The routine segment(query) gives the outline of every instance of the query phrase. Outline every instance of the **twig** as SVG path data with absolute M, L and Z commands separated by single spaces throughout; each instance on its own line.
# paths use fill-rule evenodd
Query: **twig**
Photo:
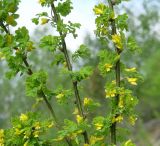
M 50 111 L 53 118 L 56 124 L 56 126 L 59 130 L 60 129 L 60 125 L 58 121 L 55 113 L 54 110 L 51 105 L 47 98 L 42 89 L 39 91 L 40 95 L 41 96 L 42 96 L 44 101 L 45 101 L 46 104 L 49 110 Z M 23 56 L 22 58 L 25 65 L 28 69 L 28 70 L 27 74 L 30 75 L 34 74 L 33 73 L 32 69 L 31 69 L 29 64 L 27 60 L 27 56 Z M 3 27 L 2 27 L 0 22 L 0 25 L 2 28 L 3 28 L 6 33 L 6 34 L 10 34 L 6 27 L 5 26 L 4 24 Z M 72 146 L 72 144 L 70 140 L 71 139 L 65 138 L 65 141 L 69 144 L 67 145 Z
M 73 81 L 72 79 L 72 83 L 75 95 L 76 100 L 76 104 L 78 108 L 78 110 L 80 114 L 83 118 L 84 120 L 85 118 L 84 112 L 83 110 L 81 100 L 78 89 L 77 82 L 78 81 Z M 63 51 L 62 51 L 64 54 L 67 65 L 68 70 L 71 71 L 72 71 L 72 66 L 68 53 L 66 45 L 65 39 L 62 32 L 60 31 L 59 30 L 59 34 L 61 38 L 62 43 L 62 47 Z M 51 4 L 51 8 L 54 15 L 53 18 L 56 23 L 59 21 L 60 17 L 57 13 L 53 2 Z M 84 131 L 83 134 L 85 142 L 85 143 L 89 144 L 89 140 L 88 135 L 86 131 Z
M 120 58 L 116 63 L 115 69 L 116 81 L 116 86 L 119 87 L 120 87 Z M 113 122 L 110 128 L 111 130 L 111 143 L 116 145 L 116 127 L 117 123 L 115 121 L 114 124 Z M 115 21 L 114 19 L 109 20 L 111 21 L 112 35 L 117 34 L 116 28 Z M 114 101 L 116 106 L 118 106 L 119 100 L 119 94 L 117 94 Z M 109 5 L 112 10 L 114 11 L 114 2 L 113 4 L 112 0 L 108 0 Z M 118 55 L 121 53 L 121 52 L 116 46 L 115 49 Z M 112 112 L 114 111 L 113 106 L 112 111 Z M 117 116 L 119 115 L 115 115 L 115 119 Z

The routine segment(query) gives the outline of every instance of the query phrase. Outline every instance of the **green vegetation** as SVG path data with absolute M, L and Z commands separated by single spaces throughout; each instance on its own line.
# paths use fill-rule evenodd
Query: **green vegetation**
M 135 131 L 132 129 L 138 119 L 146 121 L 159 117 L 159 75 L 158 71 L 159 45 L 158 35 L 152 28 L 157 22 L 159 16 L 158 12 L 158 8 L 154 7 L 154 2 L 150 5 L 151 2 L 145 1 L 143 7 L 144 13 L 138 16 L 134 16 L 134 13 L 128 8 L 123 7 L 124 0 L 109 0 L 105 3 L 100 2 L 92 9 L 96 17 L 95 21 L 96 27 L 95 34 L 97 40 L 93 40 L 87 35 L 85 41 L 75 52 L 71 53 L 67 47 L 66 37 L 71 34 L 76 41 L 78 35 L 76 30 L 81 28 L 81 24 L 70 21 L 66 22 L 65 19 L 71 12 L 73 8 L 71 0 L 40 0 L 39 3 L 42 7 L 48 7 L 52 13 L 42 12 L 36 15 L 31 21 L 36 25 L 50 25 L 56 35 L 51 34 L 47 35 L 40 33 L 40 37 L 34 36 L 36 41 L 29 36 L 29 32 L 25 26 L 19 28 L 14 32 L 10 29 L 16 26 L 19 15 L 17 12 L 20 0 L 9 0 L 11 1 L 0 0 L 0 55 L 1 75 L 0 86 L 1 92 L 0 97 L 2 102 L 0 103 L 2 120 L 0 123 L 0 145 L 5 146 L 17 145 L 18 146 L 50 146 L 54 145 L 59 146 L 65 145 L 74 146 L 113 146 L 117 145 L 126 146 L 135 146 L 137 142 L 143 145 L 150 145 L 149 139 L 145 142 L 140 138 L 133 135 Z M 139 130 L 136 135 L 147 138 L 146 134 L 143 130 Z M 116 9 L 122 8 L 128 13 L 122 13 Z M 144 80 L 139 72 L 140 71 L 144 76 Z M 140 121 L 136 126 L 141 126 Z

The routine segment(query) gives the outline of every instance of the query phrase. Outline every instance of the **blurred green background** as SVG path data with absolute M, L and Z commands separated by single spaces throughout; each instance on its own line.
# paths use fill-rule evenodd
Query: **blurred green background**
M 160 86 L 160 10 L 160 0 L 131 0 L 127 4 L 121 5 L 119 9 L 115 9 L 121 13 L 126 11 L 129 16 L 129 20 L 128 20 L 130 31 L 131 32 L 127 34 L 135 37 L 139 45 L 142 49 L 142 53 L 133 55 L 132 54 L 124 55 L 123 59 L 128 65 L 132 66 L 136 66 L 143 76 L 145 80 L 139 84 L 134 91 L 139 99 L 139 105 L 136 107 L 139 118 L 135 127 L 129 127 L 132 131 L 132 136 L 134 140 L 137 144 L 137 146 L 160 146 Z M 4 61 L 0 61 L 0 121 L 0 128 L 5 128 L 10 126 L 10 119 L 14 116 L 27 111 L 31 109 L 48 113 L 46 107 L 42 104 L 36 109 L 33 108 L 33 104 L 35 103 L 35 100 L 25 96 L 25 87 L 24 83 L 25 79 L 25 76 L 22 77 L 18 76 L 15 79 L 9 80 L 5 78 L 5 73 L 8 69 L 6 64 Z M 43 69 L 48 71 L 49 77 L 48 86 L 53 89 L 54 89 L 59 85 L 63 84 L 63 87 L 70 88 L 71 86 L 69 79 L 61 74 L 58 67 L 54 67 L 50 65 L 53 60 L 52 55 L 48 52 L 40 49 L 36 49 L 29 57 L 29 61 L 33 68 L 33 70 Z M 106 103 L 104 104 L 105 99 L 104 96 L 104 84 L 105 82 L 99 74 L 97 69 L 95 71 L 91 78 L 81 83 L 83 87 L 80 92 L 81 96 L 88 96 L 94 98 L 102 103 L 102 107 L 96 111 L 99 114 L 104 114 L 106 111 Z M 79 67 L 85 64 L 89 64 L 96 67 L 98 63 L 98 59 L 96 54 L 99 49 L 106 48 L 107 44 L 97 41 L 89 32 L 84 35 L 84 43 L 91 49 L 92 55 L 91 57 L 84 61 L 82 60 L 74 64 L 74 66 Z M 59 105 L 55 103 L 53 98 L 52 104 L 56 110 L 57 115 L 60 119 L 64 119 L 69 112 L 72 113 L 71 107 L 69 109 L 70 104 L 64 107 Z M 50 29 L 46 27 L 42 28 L 36 28 L 31 36 L 33 40 L 37 42 L 43 35 L 49 33 Z M 71 119 L 71 114 L 67 116 Z

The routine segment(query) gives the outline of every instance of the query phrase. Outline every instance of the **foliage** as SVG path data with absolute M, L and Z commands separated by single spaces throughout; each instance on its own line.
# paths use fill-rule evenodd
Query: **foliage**
M 32 113 L 34 112 L 30 113 L 22 114 L 20 116 L 13 119 L 12 120 L 12 124 L 13 128 L 9 129 L 4 132 L 4 145 L 8 146 L 11 145 L 25 145 L 23 146 L 30 145 L 49 145 L 49 142 L 46 142 L 46 139 L 42 140 L 44 135 L 48 129 L 52 128 L 54 125 L 53 121 L 49 120 L 43 120 L 43 121 L 38 118 L 40 116 L 36 113 Z
M 60 69 L 70 80 L 69 80 L 72 85 L 72 89 L 67 89 L 55 87 L 57 89 L 49 88 L 48 85 L 48 72 L 42 70 L 34 71 L 33 72 L 32 67 L 28 62 L 28 57 L 30 53 L 34 53 L 33 50 L 35 49 L 34 44 L 31 40 L 27 28 L 25 27 L 18 28 L 12 35 L 10 32 L 9 27 L 17 25 L 16 20 L 18 16 L 16 13 L 19 1 L 8 1 L 0 0 L 0 6 L 6 8 L 0 13 L 4 13 L 0 24 L 2 33 L 0 37 L 0 52 L 1 59 L 5 59 L 8 64 L 10 71 L 6 73 L 8 78 L 14 77 L 18 74 L 26 76 L 26 95 L 34 98 L 38 101 L 42 99 L 46 105 L 52 117 L 52 121 L 44 120 L 40 121 L 37 116 L 37 113 L 31 111 L 12 120 L 12 127 L 8 129 L 0 131 L 0 145 L 23 145 L 25 146 L 40 145 L 44 146 L 55 145 L 58 141 L 59 145 L 62 141 L 70 146 L 74 145 L 95 146 L 101 146 L 106 145 L 110 146 L 116 144 L 116 127 L 113 126 L 117 123 L 122 123 L 124 119 L 134 126 L 137 116 L 134 109 L 138 102 L 138 100 L 132 93 L 130 86 L 132 85 L 136 85 L 141 78 L 135 67 L 129 68 L 123 63 L 121 61 L 121 54 L 130 51 L 136 51 L 140 49 L 133 38 L 127 38 L 125 34 L 128 29 L 127 21 L 128 15 L 124 14 L 116 16 L 114 9 L 115 6 L 122 2 L 121 0 L 114 3 L 109 0 L 107 5 L 103 3 L 97 4 L 93 10 L 97 18 L 95 21 L 97 27 L 95 32 L 97 37 L 102 41 L 107 40 L 112 43 L 110 50 L 101 50 L 99 53 L 99 70 L 104 79 L 109 77 L 109 82 L 106 83 L 105 92 L 107 100 L 110 100 L 111 109 L 109 114 L 103 116 L 97 115 L 90 119 L 87 116 L 92 112 L 89 110 L 95 110 L 95 108 L 100 108 L 100 104 L 96 102 L 90 97 L 86 97 L 82 98 L 80 94 L 81 82 L 89 78 L 93 73 L 94 68 L 87 66 L 83 66 L 78 70 L 74 69 L 71 60 L 85 59 L 90 56 L 90 53 L 88 47 L 82 44 L 77 51 L 76 51 L 70 56 L 65 39 L 68 34 L 72 34 L 75 39 L 77 36 L 76 29 L 81 27 L 79 23 L 73 23 L 69 21 L 66 24 L 63 18 L 70 14 L 70 13 L 73 8 L 70 0 L 59 1 L 47 0 L 40 0 L 39 2 L 42 7 L 48 6 L 52 11 L 51 16 L 45 12 L 35 15 L 38 17 L 31 19 L 37 26 L 39 23 L 39 19 L 41 19 L 41 25 L 44 25 L 48 23 L 57 31 L 58 35 L 55 36 L 51 35 L 43 36 L 39 43 L 39 47 L 53 54 L 54 61 L 50 64 L 57 65 L 61 64 Z M 50 104 L 52 99 L 61 104 L 65 104 L 67 100 L 74 99 L 75 106 L 72 113 L 68 113 L 73 117 L 70 119 L 64 119 L 64 123 L 58 121 L 54 107 Z M 40 136 L 54 125 L 56 136 L 48 139 Z M 120 145 L 129 146 L 134 146 L 131 140 L 126 139 L 122 141 L 117 141 Z M 111 134 L 111 142 L 106 141 Z M 12 11 L 9 6 L 13 7 Z

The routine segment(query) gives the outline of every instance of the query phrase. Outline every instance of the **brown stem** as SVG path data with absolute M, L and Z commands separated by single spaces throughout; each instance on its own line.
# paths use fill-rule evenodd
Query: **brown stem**
M 116 82 L 116 86 L 119 87 L 120 87 L 120 58 L 116 63 L 115 70 Z M 115 145 L 116 145 L 116 127 L 117 123 L 115 122 L 113 123 L 112 124 L 110 128 L 111 130 L 111 143 Z M 115 21 L 113 18 L 111 21 L 112 35 L 117 34 Z M 119 94 L 117 94 L 114 100 L 114 102 L 117 108 L 119 101 Z M 112 0 L 108 0 L 109 5 L 112 10 L 114 11 L 114 2 L 113 4 Z M 120 55 L 121 52 L 116 46 L 115 49 L 118 55 Z M 115 108 L 113 104 L 112 111 L 113 112 L 114 112 L 114 108 Z M 115 119 L 117 116 L 119 115 L 115 115 Z
M 79 112 L 80 114 L 83 118 L 84 120 L 85 118 L 84 111 L 83 111 L 81 99 L 79 93 L 77 83 L 78 85 L 77 81 L 74 81 L 72 80 L 72 83 L 75 95 L 76 100 L 76 104 Z M 62 43 L 62 47 L 63 51 L 62 51 L 64 54 L 67 65 L 68 70 L 71 71 L 72 71 L 72 66 L 69 56 L 66 45 L 66 42 L 63 34 L 60 30 L 59 33 L 59 34 L 61 38 Z M 51 4 L 51 8 L 54 15 L 53 18 L 56 23 L 59 21 L 60 17 L 59 18 L 55 8 L 53 1 Z M 87 131 L 84 131 L 83 134 L 85 143 L 89 144 L 89 140 L 88 136 Z M 70 78 L 72 79 L 72 77 Z
M 0 21 L 0 25 L 4 31 L 8 34 L 10 34 L 9 30 L 8 30 L 2 21 Z

